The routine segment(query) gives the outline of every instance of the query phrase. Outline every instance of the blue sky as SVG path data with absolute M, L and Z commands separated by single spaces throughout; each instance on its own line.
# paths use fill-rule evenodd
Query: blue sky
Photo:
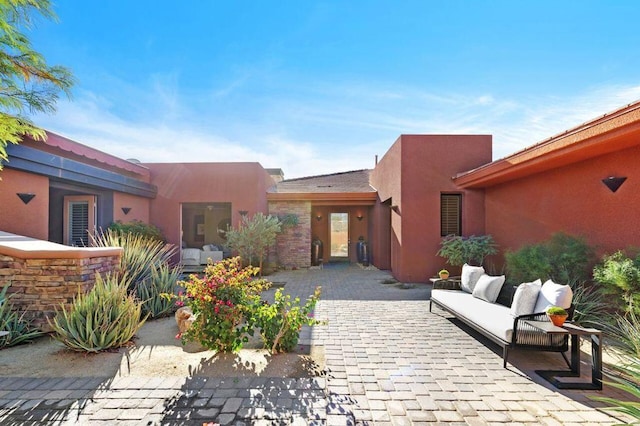
M 400 134 L 493 134 L 493 159 L 501 158 L 597 116 L 640 99 L 640 33 L 637 29 L 640 1 L 425 1 L 159 1 L 58 1 L 54 6 L 60 22 L 39 21 L 30 34 L 33 44 L 51 63 L 70 67 L 77 79 L 71 102 L 60 101 L 56 115 L 34 117 L 38 125 L 114 155 L 149 162 L 259 161 L 264 167 L 281 167 L 288 178 L 374 167 L 374 155 L 383 155 Z

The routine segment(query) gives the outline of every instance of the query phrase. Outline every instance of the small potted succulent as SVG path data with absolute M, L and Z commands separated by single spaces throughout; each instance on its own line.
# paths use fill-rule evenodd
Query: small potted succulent
M 445 269 L 441 269 L 438 274 L 440 279 L 444 280 L 449 278 L 449 271 Z
M 563 308 L 556 306 L 551 306 L 546 311 L 547 315 L 551 321 L 554 325 L 559 327 L 563 325 L 566 320 L 568 316 L 567 311 Z

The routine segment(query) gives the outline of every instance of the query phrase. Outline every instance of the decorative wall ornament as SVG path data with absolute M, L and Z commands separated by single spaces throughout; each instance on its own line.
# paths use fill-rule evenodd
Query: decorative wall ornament
M 609 176 L 609 177 L 602 179 L 602 182 L 614 193 L 618 190 L 621 185 L 626 181 L 627 177 L 619 177 Z
M 35 194 L 31 193 L 17 193 L 17 195 L 22 201 L 25 205 L 29 203 L 35 196 Z

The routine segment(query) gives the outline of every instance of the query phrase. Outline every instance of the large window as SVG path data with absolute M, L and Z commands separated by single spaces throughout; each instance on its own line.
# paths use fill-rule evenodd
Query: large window
M 462 194 L 441 194 L 441 236 L 454 235 L 461 235 L 461 225 L 462 221 L 461 214 L 461 208 Z

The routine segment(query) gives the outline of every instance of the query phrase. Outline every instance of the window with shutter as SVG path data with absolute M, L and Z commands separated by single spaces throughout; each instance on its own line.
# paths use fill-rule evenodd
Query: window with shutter
M 441 194 L 441 236 L 454 235 L 461 235 L 461 206 L 462 194 Z
M 70 245 L 77 246 L 88 246 L 89 242 L 88 236 L 89 222 L 88 211 L 89 209 L 88 202 L 84 201 L 85 202 L 71 202 L 69 206 L 69 231 Z
M 96 226 L 95 207 L 95 196 L 89 195 L 85 196 L 65 196 L 64 205 L 64 238 L 65 244 L 72 246 L 90 246 L 90 237 L 89 233 L 94 231 Z

